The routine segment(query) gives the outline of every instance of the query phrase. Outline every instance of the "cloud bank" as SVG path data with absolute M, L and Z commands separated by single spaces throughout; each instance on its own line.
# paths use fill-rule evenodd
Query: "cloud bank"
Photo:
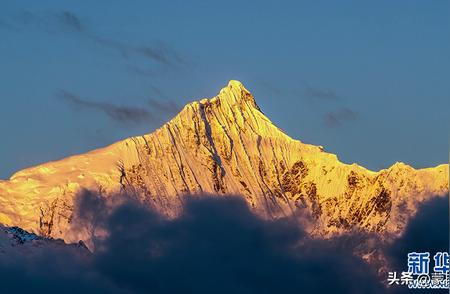
M 383 293 L 398 289 L 401 293 L 405 288 L 386 289 L 373 269 L 352 253 L 351 246 L 345 246 L 351 237 L 332 240 L 314 240 L 309 238 L 294 219 L 287 218 L 274 221 L 262 220 L 253 214 L 241 198 L 229 196 L 223 196 L 190 198 L 186 200 L 183 213 L 177 218 L 170 220 L 162 217 L 139 202 L 118 196 L 106 199 L 90 191 L 86 191 L 78 196 L 73 223 L 79 230 L 88 227 L 92 233 L 96 230 L 106 232 L 95 237 L 95 251 L 90 254 L 76 254 L 72 251 L 60 249 L 45 250 L 31 257 L 1 256 L 0 274 L 6 283 L 2 283 L 1 289 L 7 292 L 24 293 L 35 291 L 50 293 L 231 293 Z M 413 221 L 410 229 L 412 234 L 417 229 Z M 407 232 L 402 242 L 410 242 Z M 424 225 L 418 216 L 419 227 Z

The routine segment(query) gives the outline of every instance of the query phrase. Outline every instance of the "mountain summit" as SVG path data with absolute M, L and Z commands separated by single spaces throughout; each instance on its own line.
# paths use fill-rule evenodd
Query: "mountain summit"
M 349 165 L 339 162 L 336 155 L 325 152 L 322 147 L 302 143 L 287 136 L 263 114 L 249 91 L 239 81 L 231 81 L 215 97 L 190 103 L 184 107 L 178 115 L 151 134 L 129 138 L 98 150 L 25 169 L 16 173 L 8 181 L 0 181 L 0 223 L 9 226 L 17 226 L 41 235 L 62 238 L 69 242 L 75 242 L 84 237 L 68 235 L 75 197 L 81 189 L 95 190 L 106 197 L 124 191 L 169 217 L 177 216 L 182 206 L 183 198 L 203 194 L 219 195 L 232 194 L 242 196 L 255 213 L 267 218 L 277 218 L 301 212 L 309 215 L 311 233 L 324 236 L 339 234 L 356 228 L 367 231 L 395 235 L 400 234 L 409 218 L 415 214 L 419 204 L 432 197 L 446 195 L 448 191 L 448 164 L 417 170 L 400 162 L 387 169 L 375 173 L 356 164 Z

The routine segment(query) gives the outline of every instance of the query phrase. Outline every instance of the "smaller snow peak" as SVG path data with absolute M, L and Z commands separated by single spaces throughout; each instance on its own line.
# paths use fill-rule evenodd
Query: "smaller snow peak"
M 6 229 L 6 231 L 9 235 L 10 233 L 16 241 L 21 244 L 31 241 L 41 239 L 36 234 L 32 233 L 30 233 L 16 226 L 12 227 L 10 227 Z
M 391 167 L 391 169 L 411 169 L 413 168 L 409 165 L 404 163 L 405 162 L 400 162 L 398 161 L 394 163 Z
M 231 105 L 239 104 L 241 106 L 247 105 L 258 110 L 260 110 L 254 98 L 248 90 L 244 86 L 240 81 L 236 80 L 230 80 L 227 86 L 221 89 L 220 93 L 219 93 L 218 97 L 221 101 L 225 100 Z
M 396 162 L 395 162 L 393 166 L 405 166 L 407 165 L 403 162 L 398 161 Z

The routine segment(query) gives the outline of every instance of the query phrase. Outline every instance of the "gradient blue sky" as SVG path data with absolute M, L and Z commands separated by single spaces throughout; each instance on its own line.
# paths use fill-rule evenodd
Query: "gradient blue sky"
M 239 79 L 252 92 L 265 114 L 289 135 L 305 142 L 323 146 L 346 163 L 357 162 L 371 169 L 384 168 L 400 160 L 419 168 L 448 162 L 450 91 L 450 1 L 314 1 L 90 1 L 3 1 L 0 10 L 0 162 L 0 178 L 6 178 L 21 168 L 97 148 L 129 136 L 151 132 L 173 115 L 173 103 L 181 106 L 190 101 L 213 96 L 231 79 Z M 114 115 L 122 106 L 144 110 L 146 119 L 139 121 Z

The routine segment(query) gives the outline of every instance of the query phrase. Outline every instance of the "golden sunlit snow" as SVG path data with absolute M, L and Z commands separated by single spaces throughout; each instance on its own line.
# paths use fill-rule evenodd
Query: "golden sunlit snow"
M 446 195 L 448 191 L 448 163 L 432 168 L 416 170 L 402 163 L 397 163 L 388 169 L 375 172 L 355 164 L 349 165 L 339 162 L 336 155 L 325 152 L 322 147 L 302 143 L 287 136 L 262 113 L 249 91 L 239 81 L 231 81 L 216 97 L 188 104 L 176 117 L 151 134 L 129 138 L 104 148 L 19 171 L 7 181 L 0 181 L 0 223 L 17 226 L 39 234 L 62 238 L 69 242 L 76 241 L 84 236 L 70 234 L 69 230 L 74 198 L 81 188 L 95 190 L 105 196 L 124 191 L 135 196 L 164 214 L 172 216 L 178 213 L 184 196 L 202 194 L 237 194 L 243 197 L 256 213 L 264 217 L 273 218 L 290 215 L 297 210 L 307 212 L 311 219 L 310 228 L 312 233 L 326 236 L 343 232 L 356 228 L 388 234 L 400 234 L 410 216 L 415 214 L 418 204 L 431 197 Z

